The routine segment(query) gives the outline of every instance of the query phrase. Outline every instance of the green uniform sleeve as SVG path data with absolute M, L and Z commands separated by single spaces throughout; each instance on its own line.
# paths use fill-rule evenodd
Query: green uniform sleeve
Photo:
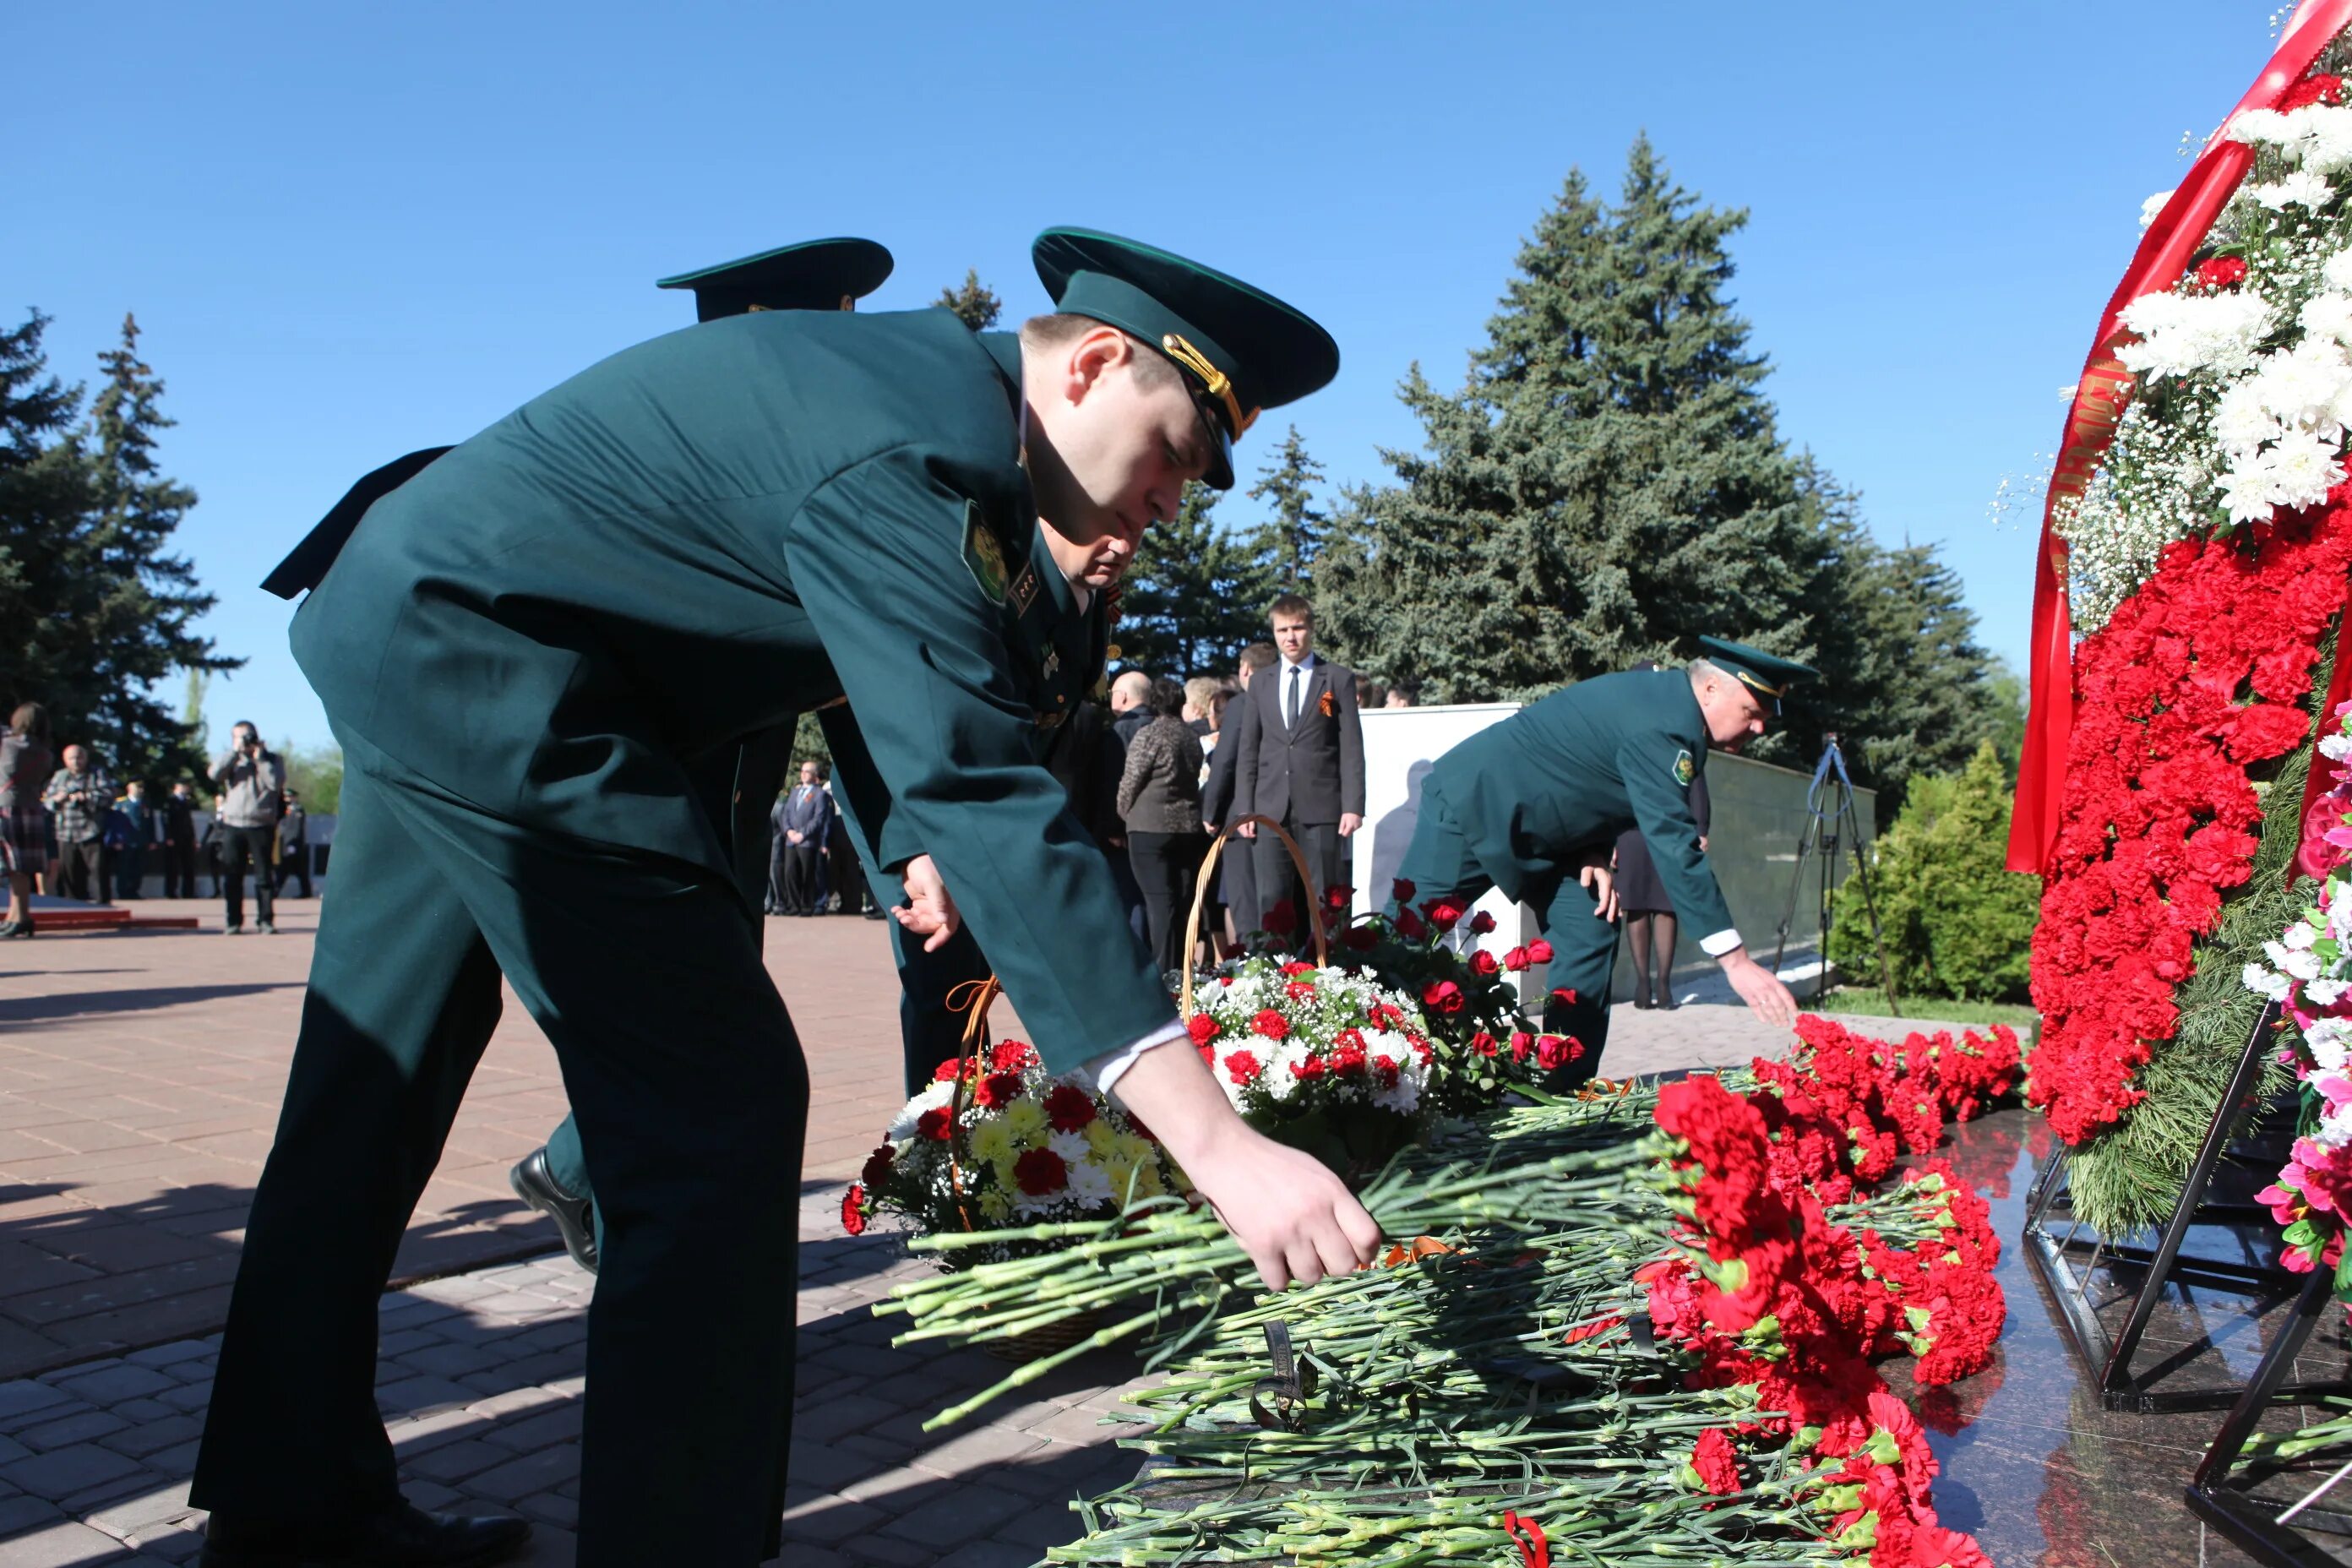
M 868 773 L 850 784 L 855 815 L 885 858 L 899 845 L 926 847 L 983 950 L 989 953 L 1048 1068 L 1064 1071 L 1168 1026 L 1174 1009 L 1128 922 L 1105 859 L 1070 814 L 1065 791 L 1038 763 L 1031 735 L 1034 715 L 1008 667 L 999 587 L 989 593 L 969 560 L 969 534 L 981 514 L 953 467 L 922 448 L 906 446 L 857 464 L 818 489 L 784 526 L 784 553 L 793 586 L 831 658 L 862 740 L 864 755 L 835 762 Z
M 1677 736 L 1650 730 L 1632 735 L 1620 743 L 1615 763 L 1665 891 L 1693 937 L 1701 940 L 1733 928 L 1734 922 L 1717 880 L 1698 844 L 1699 831 L 1692 815 L 1685 784 L 1675 776 L 1675 761 L 1687 752 Z

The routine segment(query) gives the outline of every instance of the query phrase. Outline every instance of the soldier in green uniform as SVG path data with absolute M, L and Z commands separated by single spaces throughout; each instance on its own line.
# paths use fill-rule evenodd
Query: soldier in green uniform
M 1613 840 L 1630 826 L 1643 831 L 1670 896 L 1738 994 L 1759 1016 L 1779 1027 L 1794 1023 L 1795 1005 L 1787 988 L 1748 954 L 1698 841 L 1686 795 L 1711 748 L 1737 752 L 1763 732 L 1789 683 L 1815 674 L 1804 666 L 1740 644 L 1701 637 L 1704 658 L 1685 669 L 1633 671 L 1586 679 L 1545 698 L 1454 747 L 1437 761 L 1424 781 L 1415 829 L 1399 873 L 1421 900 L 1450 892 L 1472 900 L 1494 887 L 1533 907 L 1553 952 L 1544 1028 L 1576 1039 L 1584 1048 L 1562 1076 L 1571 1085 L 1594 1076 L 1608 1037 L 1608 993 L 1618 936 L 1607 865 Z
M 327 898 L 283 1115 L 251 1212 L 191 1499 L 212 1512 L 215 1564 L 490 1563 L 515 1547 L 504 1523 L 440 1519 L 405 1506 L 373 1396 L 376 1297 L 459 1100 L 502 972 L 558 1050 L 600 1204 L 605 1241 L 589 1331 L 578 1563 L 757 1563 L 790 1430 L 794 1214 L 774 1197 L 797 1177 L 808 1082 L 789 1019 L 764 971 L 726 843 L 694 786 L 693 762 L 845 697 L 857 720 L 835 761 L 873 863 L 902 875 L 908 930 L 950 935 L 967 914 L 1053 1068 L 1087 1066 L 1163 1138 L 1273 1287 L 1359 1266 L 1379 1243 L 1371 1220 L 1318 1163 L 1250 1132 L 1191 1049 L 1146 952 L 1129 937 L 1108 868 L 1039 764 L 1001 627 L 1041 510 L 1073 541 L 1126 540 L 1174 513 L 1185 480 L 1232 483 L 1231 443 L 1257 416 L 1328 382 L 1338 353 L 1319 326 L 1247 284 L 1150 247 L 1077 229 L 1040 237 L 1038 269 L 1060 311 L 1011 334 L 973 335 L 949 313 L 756 312 L 706 323 L 613 355 L 456 447 L 368 509 L 294 620 L 291 643 L 346 752 L 339 895 Z
M 803 242 L 657 279 L 657 289 L 692 290 L 698 322 L 771 310 L 849 310 L 887 279 L 896 264 L 889 250 L 870 239 L 843 237 Z M 795 724 L 787 721 L 745 738 L 730 758 L 722 751 L 693 764 L 697 790 L 713 821 L 725 824 L 736 879 L 754 911 L 763 905 L 772 834 L 769 812 L 787 770 Z M 575 1117 L 567 1114 L 543 1145 L 513 1166 L 509 1178 L 519 1198 L 553 1219 L 568 1255 L 593 1272 L 597 1267 L 593 1194 Z M 763 940 L 765 921 L 758 921 L 754 932 Z

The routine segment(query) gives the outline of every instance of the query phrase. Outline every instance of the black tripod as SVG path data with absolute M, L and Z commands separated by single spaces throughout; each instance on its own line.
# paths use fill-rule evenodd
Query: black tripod
M 1814 771 L 1807 796 L 1808 821 L 1801 835 L 1790 893 L 1779 928 L 1773 972 L 1778 973 L 1794 918 L 1809 857 L 1818 857 L 1821 863 L 1819 921 L 1820 960 L 1813 1002 L 1818 1005 L 1826 991 L 1832 899 L 1843 828 L 1853 847 L 1855 872 L 1870 922 L 1874 951 L 1892 1016 L 1901 1017 L 1895 988 L 1884 950 L 1883 933 L 1869 885 L 1864 843 L 1854 802 L 1854 791 L 1834 731 L 1824 736 L 1824 751 Z

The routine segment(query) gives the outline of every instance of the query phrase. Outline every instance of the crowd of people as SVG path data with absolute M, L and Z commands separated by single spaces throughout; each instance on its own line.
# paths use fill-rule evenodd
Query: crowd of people
M 223 899 L 230 934 L 243 932 L 246 879 L 252 877 L 258 932 L 274 932 L 274 900 L 289 882 L 299 883 L 302 899 L 314 896 L 308 816 L 278 755 L 264 745 L 252 723 L 240 721 L 233 729 L 231 748 L 212 769 L 210 809 L 202 809 L 191 780 L 175 780 L 160 801 L 150 797 L 148 780 L 116 780 L 93 747 L 77 741 L 58 745 L 46 708 L 30 700 L 17 705 L 0 732 L 0 872 L 5 872 L 8 901 L 0 938 L 31 938 L 38 924 L 30 901 L 36 893 L 96 906 L 145 898 L 151 865 L 160 873 L 163 899 Z M 209 896 L 198 892 L 200 865 L 212 879 Z

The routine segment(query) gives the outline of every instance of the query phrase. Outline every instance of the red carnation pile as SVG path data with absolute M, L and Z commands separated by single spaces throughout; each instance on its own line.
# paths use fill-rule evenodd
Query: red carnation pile
M 2074 655 L 2075 711 L 2063 785 L 2064 815 L 2047 874 L 2032 966 L 2032 996 L 2043 1023 L 2030 1060 L 2030 1098 L 2067 1142 L 2079 1143 L 2121 1118 L 2143 1095 L 2133 1078 L 2177 1024 L 2174 991 L 2191 973 L 2194 942 L 2219 926 L 2223 892 L 2249 879 L 2263 809 L 2247 769 L 2282 756 L 2307 740 L 2306 699 L 2323 631 L 2342 605 L 2352 552 L 2352 489 L 2339 486 L 2326 507 L 2268 526 L 2168 546 L 2155 573 Z

